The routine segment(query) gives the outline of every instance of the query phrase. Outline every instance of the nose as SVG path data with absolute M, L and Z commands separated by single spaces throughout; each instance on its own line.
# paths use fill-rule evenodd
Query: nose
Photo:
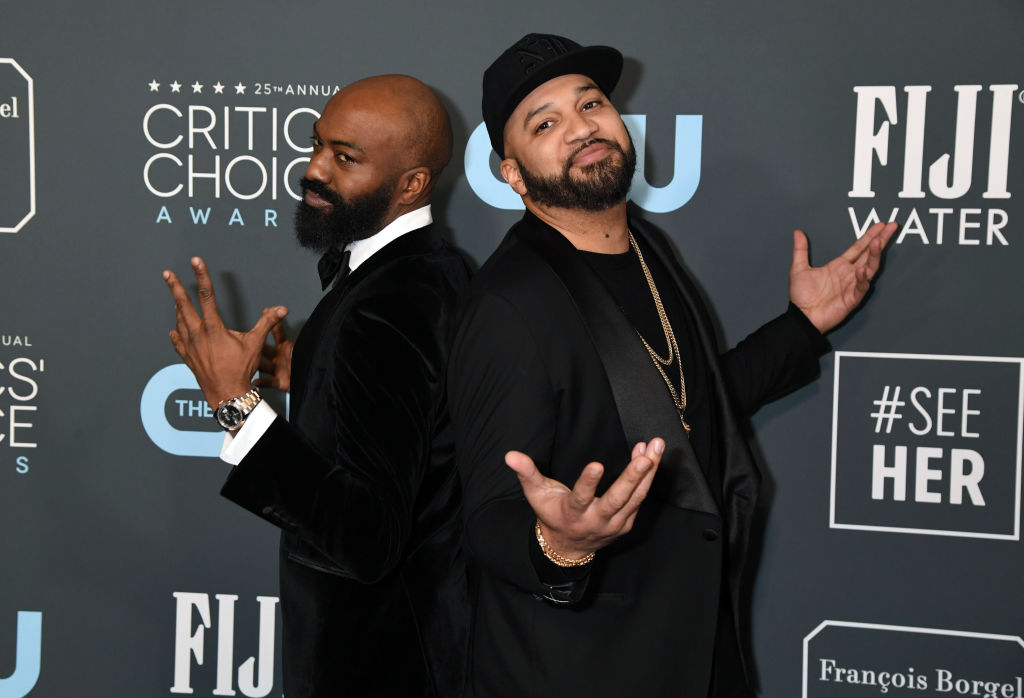
M 568 119 L 564 133 L 567 142 L 572 142 L 589 139 L 598 129 L 597 123 L 584 112 L 580 113 L 574 111 Z
M 325 159 L 328 155 L 328 148 L 323 148 L 318 152 L 312 152 L 309 162 L 305 171 L 305 178 L 315 180 L 325 183 L 329 182 L 329 170 Z

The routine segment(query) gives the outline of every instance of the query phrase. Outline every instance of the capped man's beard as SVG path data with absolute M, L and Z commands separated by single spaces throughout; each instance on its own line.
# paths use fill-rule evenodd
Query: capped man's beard
M 304 193 L 307 189 L 332 205 L 329 209 L 321 210 L 306 203 L 304 199 L 299 201 L 295 215 L 296 238 L 301 246 L 320 252 L 333 248 L 342 248 L 350 242 L 367 238 L 378 232 L 390 206 L 395 181 L 385 182 L 375 190 L 359 197 L 351 197 L 346 201 L 320 181 L 304 178 L 299 181 Z
M 581 145 L 567 158 L 561 174 L 549 177 L 533 174 L 518 161 L 519 171 L 527 190 L 527 195 L 534 201 L 542 206 L 593 211 L 606 210 L 622 202 L 629 191 L 636 165 L 635 148 L 627 133 L 629 139 L 628 150 L 624 150 L 617 142 L 606 139 L 592 139 Z M 579 178 L 572 174 L 573 161 L 577 154 L 594 143 L 604 143 L 620 154 L 621 158 L 616 158 L 613 153 L 601 160 L 581 166 Z

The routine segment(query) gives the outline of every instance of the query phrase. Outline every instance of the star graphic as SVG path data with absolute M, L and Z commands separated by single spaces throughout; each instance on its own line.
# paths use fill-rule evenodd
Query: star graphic
M 149 87 L 151 92 L 155 92 L 159 91 L 160 83 L 159 83 L 154 79 L 149 83 Z
M 192 89 L 193 89 L 193 93 L 201 93 L 204 86 L 197 81 L 191 85 Z
M 219 81 L 217 83 L 213 85 L 216 94 L 222 94 L 224 89 L 224 85 Z
M 174 82 L 170 84 L 171 89 L 173 93 L 180 93 L 180 89 L 182 85 L 177 81 L 175 80 Z
M 240 82 L 235 86 L 236 94 L 244 94 L 245 92 L 245 85 L 244 85 Z

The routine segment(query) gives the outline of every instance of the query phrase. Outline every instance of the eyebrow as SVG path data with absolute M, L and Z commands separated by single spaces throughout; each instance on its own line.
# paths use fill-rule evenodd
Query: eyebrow
M 327 141 L 328 145 L 346 147 L 357 151 L 363 153 L 364 151 L 361 147 L 351 142 L 338 139 Z M 313 131 L 314 135 L 317 139 L 322 141 L 316 123 L 313 125 Z
M 528 128 L 529 123 L 534 117 L 552 106 L 552 102 L 548 102 L 531 111 L 525 116 L 523 124 L 524 129 Z M 591 90 L 600 89 L 593 83 L 588 83 L 575 87 L 575 93 L 577 98 L 581 95 Z

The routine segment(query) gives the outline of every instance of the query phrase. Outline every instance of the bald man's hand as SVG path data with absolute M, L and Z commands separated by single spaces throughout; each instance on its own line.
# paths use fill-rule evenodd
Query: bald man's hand
M 288 312 L 283 306 L 265 308 L 260 318 L 250 331 L 242 332 L 226 329 L 218 313 L 212 282 L 205 265 L 199 257 L 192 257 L 191 262 L 196 278 L 202 315 L 199 314 L 177 276 L 171 270 L 165 270 L 162 275 L 174 298 L 177 322 L 176 329 L 169 331 L 174 348 L 194 374 L 209 404 L 214 407 L 225 400 L 241 396 L 251 390 L 251 380 L 259 365 L 262 348 L 269 332 Z
M 260 387 L 271 387 L 286 392 L 290 392 L 290 377 L 291 363 L 294 346 L 293 342 L 286 337 L 282 324 L 280 322 L 272 328 L 273 344 L 267 341 L 262 348 L 262 357 L 259 364 L 259 371 L 267 375 L 255 379 L 254 384 Z
M 640 505 L 648 492 L 665 448 L 664 440 L 656 438 L 649 443 L 638 442 L 632 451 L 630 463 L 600 498 L 596 496 L 596 490 L 604 472 L 603 464 L 592 462 L 586 466 L 571 490 L 559 481 L 543 476 L 529 456 L 516 450 L 506 453 L 506 464 L 515 471 L 528 501 L 538 518 L 545 541 L 559 554 L 570 559 L 579 559 L 602 548 L 631 530 Z

